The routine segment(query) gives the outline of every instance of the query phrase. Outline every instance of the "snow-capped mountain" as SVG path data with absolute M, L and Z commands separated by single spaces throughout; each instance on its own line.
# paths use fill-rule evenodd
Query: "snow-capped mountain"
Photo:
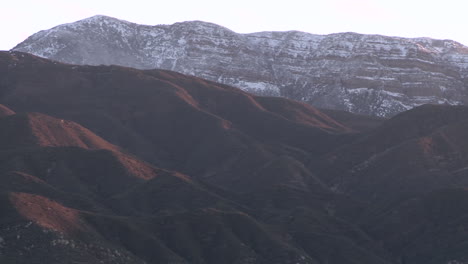
M 144 69 L 159 68 L 172 70 L 235 86 L 258 94 L 282 96 L 307 102 L 315 106 L 381 116 L 389 116 L 425 103 L 446 104 L 468 104 L 468 47 L 450 40 L 437 40 L 426 38 L 405 38 L 349 33 L 318 35 L 295 31 L 281 32 L 264 32 L 248 34 L 238 34 L 226 28 L 210 23 L 195 21 L 156 26 L 140 25 L 104 16 L 95 16 L 90 18 L 38 32 L 16 46 L 13 50 L 26 52 L 67 63 L 96 65 L 105 64 L 114 64 Z

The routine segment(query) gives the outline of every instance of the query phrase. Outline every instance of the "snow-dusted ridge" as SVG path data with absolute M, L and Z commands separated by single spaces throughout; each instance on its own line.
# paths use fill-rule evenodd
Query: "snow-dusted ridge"
M 468 48 L 454 41 L 425 38 L 406 38 L 350 33 L 339 33 L 327 35 L 318 35 L 298 31 L 276 32 L 270 31 L 245 34 L 240 34 L 212 23 L 193 21 L 157 26 L 141 25 L 105 16 L 99 15 L 72 23 L 62 25 L 36 33 L 13 49 L 68 63 L 97 65 L 104 64 L 113 64 L 145 69 L 154 68 L 169 69 L 236 86 L 260 94 L 277 95 L 305 101 L 319 107 L 347 110 L 358 113 L 382 116 L 390 116 L 423 103 L 467 104 L 468 100 Z

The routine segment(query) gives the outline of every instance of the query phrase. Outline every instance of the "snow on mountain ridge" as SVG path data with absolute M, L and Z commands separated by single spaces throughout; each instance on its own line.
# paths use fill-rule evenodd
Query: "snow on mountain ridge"
M 137 24 L 104 16 L 96 16 L 73 23 L 61 25 L 50 30 L 38 32 L 13 49 L 35 54 L 44 57 L 73 64 L 114 64 L 146 69 L 151 68 L 169 69 L 232 85 L 261 94 L 281 96 L 304 101 L 320 107 L 349 110 L 357 113 L 388 116 L 421 104 L 420 97 L 433 98 L 424 102 L 437 103 L 463 104 L 467 103 L 468 48 L 454 41 L 425 38 L 404 38 L 352 33 L 339 33 L 327 35 L 319 35 L 296 31 L 277 32 L 271 31 L 241 34 L 215 24 L 199 21 L 182 22 L 171 25 L 150 26 Z M 402 95 L 395 98 L 391 93 L 397 93 Z M 368 90 L 352 90 L 363 87 Z

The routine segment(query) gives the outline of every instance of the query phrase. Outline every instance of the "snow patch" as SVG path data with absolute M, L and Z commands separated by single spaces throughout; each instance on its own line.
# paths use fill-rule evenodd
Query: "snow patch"
M 241 80 L 242 81 L 237 82 L 236 84 L 238 87 L 246 89 L 263 91 L 268 90 L 272 90 L 279 93 L 279 88 L 272 85 L 273 84 L 262 82 L 253 82 Z
M 365 88 L 354 88 L 352 89 L 347 89 L 347 92 L 352 94 L 356 94 L 369 93 L 373 91 L 373 89 Z
M 385 90 L 380 91 L 384 94 L 394 97 L 401 98 L 399 97 L 404 97 L 405 95 L 401 93 L 387 91 Z

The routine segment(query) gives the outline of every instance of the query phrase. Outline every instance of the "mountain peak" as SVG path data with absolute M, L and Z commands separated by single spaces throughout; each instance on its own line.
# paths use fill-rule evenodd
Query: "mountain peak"
M 37 33 L 13 49 L 59 61 L 74 64 L 103 65 L 119 65 L 143 69 L 160 68 L 179 72 L 234 86 L 261 95 L 281 96 L 305 102 L 323 108 L 349 111 L 354 113 L 388 117 L 426 103 L 455 105 L 468 103 L 467 81 L 468 77 L 468 48 L 454 41 L 419 38 L 407 38 L 360 34 L 351 32 L 325 35 L 317 35 L 298 31 L 276 32 L 272 31 L 247 34 L 239 34 L 216 24 L 196 20 L 166 25 L 149 26 L 136 24 L 102 15 L 98 15 L 80 21 Z
M 104 15 L 96 15 L 89 17 L 75 22 L 73 23 L 69 23 L 71 24 L 83 22 L 93 23 L 106 22 L 113 22 L 128 23 L 132 23 L 130 22 L 112 17 Z
M 99 15 L 95 15 L 84 19 L 85 20 L 108 20 L 113 19 L 117 20 L 116 18 L 104 15 L 98 14 Z
M 178 22 L 171 25 L 166 25 L 169 27 L 176 27 L 180 26 L 193 27 L 214 28 L 217 29 L 221 29 L 233 32 L 233 31 L 227 28 L 217 24 L 210 22 L 203 21 L 199 20 L 191 20 L 193 21 L 188 21 Z

